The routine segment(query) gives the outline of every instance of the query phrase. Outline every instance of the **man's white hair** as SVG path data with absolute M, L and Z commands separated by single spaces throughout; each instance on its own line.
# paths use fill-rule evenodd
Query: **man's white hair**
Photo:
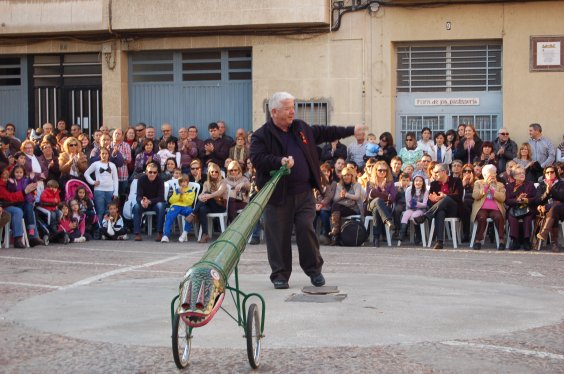
M 280 109 L 282 106 L 282 101 L 290 99 L 291 100 L 295 100 L 294 96 L 287 92 L 275 92 L 269 100 L 268 104 L 270 113 L 272 113 L 273 108 L 274 109 Z

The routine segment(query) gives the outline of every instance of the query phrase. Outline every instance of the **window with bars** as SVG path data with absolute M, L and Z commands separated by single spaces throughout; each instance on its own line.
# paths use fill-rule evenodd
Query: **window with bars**
M 17 86 L 21 85 L 21 62 L 19 57 L 5 57 L 0 59 L 0 86 Z
M 502 67 L 502 47 L 500 43 L 488 43 L 471 45 L 397 46 L 397 92 L 447 92 L 470 91 L 500 91 L 502 87 L 501 75 Z
M 452 117 L 452 123 L 457 127 L 461 124 L 472 124 L 475 128 L 478 135 L 482 140 L 493 141 L 497 137 L 498 133 L 498 115 L 456 115 Z
M 329 106 L 327 101 L 301 101 L 295 100 L 295 118 L 300 119 L 311 125 L 329 125 L 329 114 L 328 110 Z M 265 105 L 267 116 L 268 121 L 271 117 L 268 103 L 267 101 Z
M 52 55 L 38 55 L 34 56 L 33 65 L 33 71 L 34 87 L 40 87 L 79 86 L 94 86 L 101 85 L 101 62 L 97 53 L 92 54 L 74 54 Z

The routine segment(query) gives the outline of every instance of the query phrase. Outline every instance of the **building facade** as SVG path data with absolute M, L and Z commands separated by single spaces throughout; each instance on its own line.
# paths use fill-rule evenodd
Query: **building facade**
M 483 138 L 494 139 L 500 126 L 507 127 L 516 142 L 528 139 L 527 126 L 534 121 L 543 125 L 543 133 L 559 145 L 563 132 L 559 125 L 564 115 L 564 21 L 564 1 L 442 2 L 435 1 L 293 0 L 282 2 L 270 0 L 139 0 L 133 1 L 117 0 L 0 0 L 0 123 L 16 123 L 20 137 L 29 128 L 62 118 L 91 131 L 103 124 L 122 128 L 140 121 L 154 125 L 169 122 L 176 128 L 195 123 L 205 135 L 208 122 L 224 119 L 232 136 L 236 128 L 254 129 L 263 124 L 268 115 L 267 99 L 274 91 L 290 91 L 297 99 L 298 116 L 311 123 L 346 125 L 365 123 L 373 133 L 392 132 L 399 147 L 404 132 L 429 127 L 434 131 L 456 128 L 459 123 L 474 123 Z

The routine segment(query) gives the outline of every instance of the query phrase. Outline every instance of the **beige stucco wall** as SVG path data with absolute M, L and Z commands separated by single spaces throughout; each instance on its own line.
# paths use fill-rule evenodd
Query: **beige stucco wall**
M 330 122 L 337 124 L 366 123 L 372 132 L 395 131 L 395 44 L 408 41 L 474 40 L 503 40 L 503 120 L 515 140 L 522 141 L 527 138 L 527 124 L 538 121 L 543 125 L 545 134 L 558 143 L 563 133 L 559 123 L 564 116 L 564 72 L 529 72 L 529 36 L 564 35 L 564 2 L 453 6 L 417 9 L 381 8 L 375 14 L 364 11 L 345 14 L 339 31 L 330 33 L 284 36 L 219 36 L 140 39 L 116 44 L 116 68 L 111 71 L 104 60 L 103 77 L 103 100 L 105 121 L 112 126 L 117 123 L 126 126 L 128 114 L 127 87 L 127 55 L 129 51 L 165 49 L 216 48 L 252 46 L 253 50 L 253 127 L 258 128 L 265 120 L 264 102 L 274 91 L 285 90 L 304 100 L 319 98 L 330 100 Z M 35 44 L 11 46 L 0 45 L 0 53 L 5 54 L 100 51 L 103 45 L 54 40 Z M 446 21 L 451 22 L 452 30 L 446 30 Z M 124 19 L 121 27 L 128 27 L 128 22 Z M 122 6 L 121 0 L 114 0 L 117 6 Z M 274 0 L 263 4 L 276 4 Z

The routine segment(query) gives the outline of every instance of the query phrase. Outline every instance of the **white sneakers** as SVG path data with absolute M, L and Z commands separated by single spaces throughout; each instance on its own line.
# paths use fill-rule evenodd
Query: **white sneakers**
M 183 231 L 183 232 L 179 238 L 179 242 L 187 242 L 188 240 L 188 233 L 185 231 Z
M 122 235 L 121 235 L 117 237 L 117 240 L 128 240 L 128 235 L 126 234 Z
M 169 241 L 169 240 L 168 236 L 163 236 L 161 240 L 161 243 L 168 243 Z
M 76 238 L 74 240 L 75 243 L 82 243 L 86 241 L 86 238 L 83 236 Z

